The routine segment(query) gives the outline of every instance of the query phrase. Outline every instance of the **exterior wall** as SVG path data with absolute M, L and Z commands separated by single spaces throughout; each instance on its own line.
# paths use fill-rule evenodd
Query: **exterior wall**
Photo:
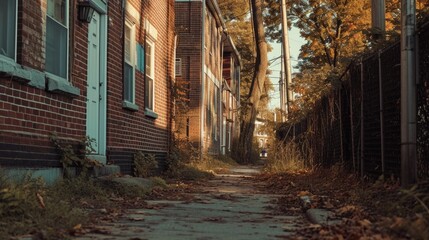
M 226 153 L 230 152 L 236 141 L 238 141 L 239 135 L 239 122 L 237 114 L 238 109 L 239 97 L 239 74 L 236 73 L 240 71 L 240 65 L 238 60 L 238 56 L 232 51 L 225 51 L 223 59 L 223 71 L 224 87 L 225 95 L 223 100 L 225 107 L 223 113 L 227 120 L 226 127 L 226 135 L 227 133 L 225 144 L 226 142 Z M 230 45 L 228 49 L 232 49 Z
M 76 12 L 71 11 L 69 15 L 69 62 L 68 81 L 64 81 L 67 86 L 56 88 L 52 87 L 53 80 L 48 78 L 45 72 L 45 56 L 46 10 L 46 0 L 39 1 L 18 1 L 17 52 L 16 62 L 7 62 L 0 60 L 0 99 L 0 167 L 60 167 L 59 157 L 57 153 L 49 139 L 50 134 L 56 133 L 60 139 L 64 139 L 72 142 L 82 139 L 85 135 L 85 107 L 86 65 L 87 25 L 79 23 L 76 17 Z M 76 6 L 69 6 L 70 9 L 76 9 Z
M 180 122 L 175 124 L 178 128 L 179 136 L 185 136 L 196 147 L 201 147 L 202 152 L 215 155 L 224 152 L 227 139 L 225 135 L 231 132 L 231 137 L 233 134 L 233 127 L 235 123 L 229 121 L 227 125 L 224 113 L 229 110 L 224 109 L 225 103 L 222 99 L 225 97 L 223 91 L 223 67 L 225 67 L 224 57 L 231 60 L 231 52 L 224 52 L 223 29 L 222 17 L 216 9 L 216 1 L 207 0 L 202 2 L 196 1 L 176 1 L 176 28 L 178 32 L 179 40 L 177 52 L 177 57 L 181 59 L 182 65 L 182 75 L 176 77 L 177 82 L 183 85 L 189 84 L 189 111 L 182 117 L 177 118 Z M 203 93 L 203 100 L 201 106 L 201 93 Z M 232 70 L 226 70 L 230 75 Z M 236 107 L 235 102 L 231 105 Z M 206 5 L 202 5 L 205 1 Z M 204 12 L 204 16 L 200 15 Z
M 222 38 L 222 26 L 215 20 L 216 14 L 213 9 L 206 7 L 205 24 L 204 28 L 205 40 L 205 67 L 204 71 L 205 75 L 205 83 L 206 89 L 205 102 L 204 100 L 206 111 L 205 120 L 206 124 L 204 127 L 204 151 L 206 151 L 210 154 L 219 154 L 221 141 L 221 126 L 222 120 L 221 107 L 221 100 L 222 94 L 221 90 L 222 80 L 222 57 L 221 55 L 223 51 Z
M 176 76 L 176 81 L 184 85 L 188 90 L 187 94 L 189 99 L 188 110 L 181 119 L 176 119 L 180 122 L 178 127 L 185 128 L 189 126 L 188 131 L 179 129 L 180 133 L 181 133 L 179 137 L 185 137 L 196 147 L 200 147 L 201 137 L 201 112 L 200 103 L 201 105 L 202 71 L 203 71 L 201 62 L 202 56 L 202 46 L 201 42 L 202 36 L 202 28 L 201 13 L 202 3 L 197 1 L 191 1 L 187 2 L 175 2 L 176 16 L 176 29 L 178 36 L 178 44 L 176 52 L 176 57 L 181 58 L 182 64 L 182 76 Z M 185 124 L 187 120 L 189 124 Z
M 128 0 L 126 8 L 126 16 L 135 26 L 135 42 L 145 47 L 145 39 L 149 37 L 149 31 L 148 22 L 157 32 L 157 37 L 155 43 L 155 73 L 154 77 L 155 91 L 155 104 L 154 111 L 158 117 L 148 113 L 145 107 L 145 72 L 135 70 L 135 104 L 139 109 L 129 109 L 123 105 L 124 82 L 123 77 L 123 25 L 120 1 L 110 1 L 109 14 L 111 19 L 109 37 L 108 67 L 109 71 L 108 78 L 108 108 L 107 137 L 107 145 L 109 156 L 109 161 L 120 166 L 122 172 L 131 173 L 133 162 L 133 154 L 137 151 L 154 154 L 162 167 L 167 156 L 169 145 L 171 126 L 171 97 L 170 90 L 173 78 L 174 56 L 174 1 L 148 1 Z
M 86 129 L 88 38 L 88 24 L 77 20 L 77 1 L 70 0 L 67 9 L 69 22 L 68 27 L 68 49 L 69 53 L 67 79 L 60 79 L 45 73 L 46 37 L 46 14 L 47 0 L 33 1 L 18 1 L 17 47 L 16 61 L 0 56 L 0 167 L 30 167 L 35 168 L 60 167 L 59 155 L 49 139 L 50 134 L 56 133 L 59 139 L 76 145 L 86 137 Z M 171 127 L 171 97 L 170 92 L 174 63 L 174 0 L 160 2 L 129 0 L 129 4 L 133 5 L 136 12 L 128 13 L 134 17 L 138 14 L 142 17 L 134 20 L 136 24 L 136 41 L 143 44 L 145 37 L 145 21 L 158 30 L 155 51 L 155 114 L 148 114 L 144 107 L 144 74 L 136 71 L 136 105 L 140 107 L 138 111 L 132 111 L 123 107 L 123 21 L 121 1 L 109 1 L 108 11 L 107 64 L 107 84 L 107 156 L 109 162 L 119 164 L 125 173 L 130 173 L 133 154 L 138 150 L 155 154 L 157 159 L 161 161 L 167 157 Z

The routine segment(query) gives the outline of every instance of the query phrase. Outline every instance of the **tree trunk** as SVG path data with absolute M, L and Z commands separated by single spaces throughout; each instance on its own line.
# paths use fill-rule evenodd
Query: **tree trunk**
M 253 26 L 255 36 L 256 48 L 256 56 L 255 69 L 248 97 L 246 100 L 246 104 L 242 111 L 242 117 L 240 130 L 240 136 L 235 155 L 236 160 L 241 163 L 248 163 L 252 161 L 253 135 L 255 127 L 255 121 L 258 113 L 257 111 L 265 80 L 268 66 L 267 45 L 265 34 L 262 14 L 263 4 L 263 0 L 250 0 L 251 2 Z

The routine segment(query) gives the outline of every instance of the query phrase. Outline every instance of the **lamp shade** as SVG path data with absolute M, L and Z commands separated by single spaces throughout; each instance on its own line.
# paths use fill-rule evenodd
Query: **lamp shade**
M 93 9 L 89 2 L 90 1 L 82 1 L 78 2 L 78 18 L 80 21 L 90 23 L 92 19 L 94 11 L 94 7 Z

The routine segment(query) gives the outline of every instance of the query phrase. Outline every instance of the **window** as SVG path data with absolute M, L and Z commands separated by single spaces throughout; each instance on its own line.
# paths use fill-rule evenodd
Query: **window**
M 232 119 L 233 105 L 233 96 L 230 92 L 229 94 L 229 105 L 228 118 L 231 119 Z
M 212 95 L 212 99 L 213 109 L 212 113 L 213 119 L 212 123 L 214 138 L 216 142 L 218 138 L 217 126 L 218 122 L 218 114 L 217 116 L 218 110 L 218 89 L 216 85 L 214 85 L 214 92 Z
M 0 0 L 2 6 L 0 9 L 0 54 L 9 58 L 15 60 L 16 50 L 16 28 L 17 4 L 17 0 Z
M 228 130 L 228 151 L 232 150 L 231 149 L 231 139 L 232 125 L 229 125 Z
M 135 95 L 135 55 L 134 46 L 136 45 L 135 40 L 135 25 L 128 22 L 126 22 L 124 32 L 125 30 L 124 45 L 124 100 L 130 103 L 134 103 Z
M 46 35 L 46 50 L 45 67 L 47 72 L 53 74 L 62 78 L 67 79 L 68 71 L 68 0 L 48 0 L 47 3 Z
M 145 76 L 146 74 L 145 83 L 145 108 L 148 110 L 154 111 L 154 90 L 155 60 L 154 56 L 155 50 L 155 46 L 154 42 L 148 39 L 146 42 L 145 57 Z
M 182 74 L 182 62 L 181 58 L 176 58 L 175 65 L 175 75 L 177 76 L 181 76 Z

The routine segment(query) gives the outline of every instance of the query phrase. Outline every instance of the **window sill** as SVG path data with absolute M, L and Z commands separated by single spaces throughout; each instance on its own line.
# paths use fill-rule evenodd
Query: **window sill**
M 156 119 L 158 118 L 158 114 L 149 109 L 146 108 L 144 113 L 145 115 L 146 116 L 151 118 Z
M 0 72 L 13 77 L 16 77 L 18 81 L 21 81 L 33 87 L 41 89 L 45 89 L 45 74 L 39 71 L 29 68 L 22 66 L 18 64 L 12 60 L 7 59 L 0 56 Z
M 57 93 L 61 93 L 75 97 L 80 95 L 80 89 L 71 85 L 66 79 L 47 73 L 46 72 L 46 76 L 48 80 L 48 83 L 47 90 L 51 92 Z
M 139 110 L 139 106 L 135 104 L 128 101 L 124 100 L 122 104 L 122 106 L 125 110 L 126 109 L 133 111 L 137 111 Z

